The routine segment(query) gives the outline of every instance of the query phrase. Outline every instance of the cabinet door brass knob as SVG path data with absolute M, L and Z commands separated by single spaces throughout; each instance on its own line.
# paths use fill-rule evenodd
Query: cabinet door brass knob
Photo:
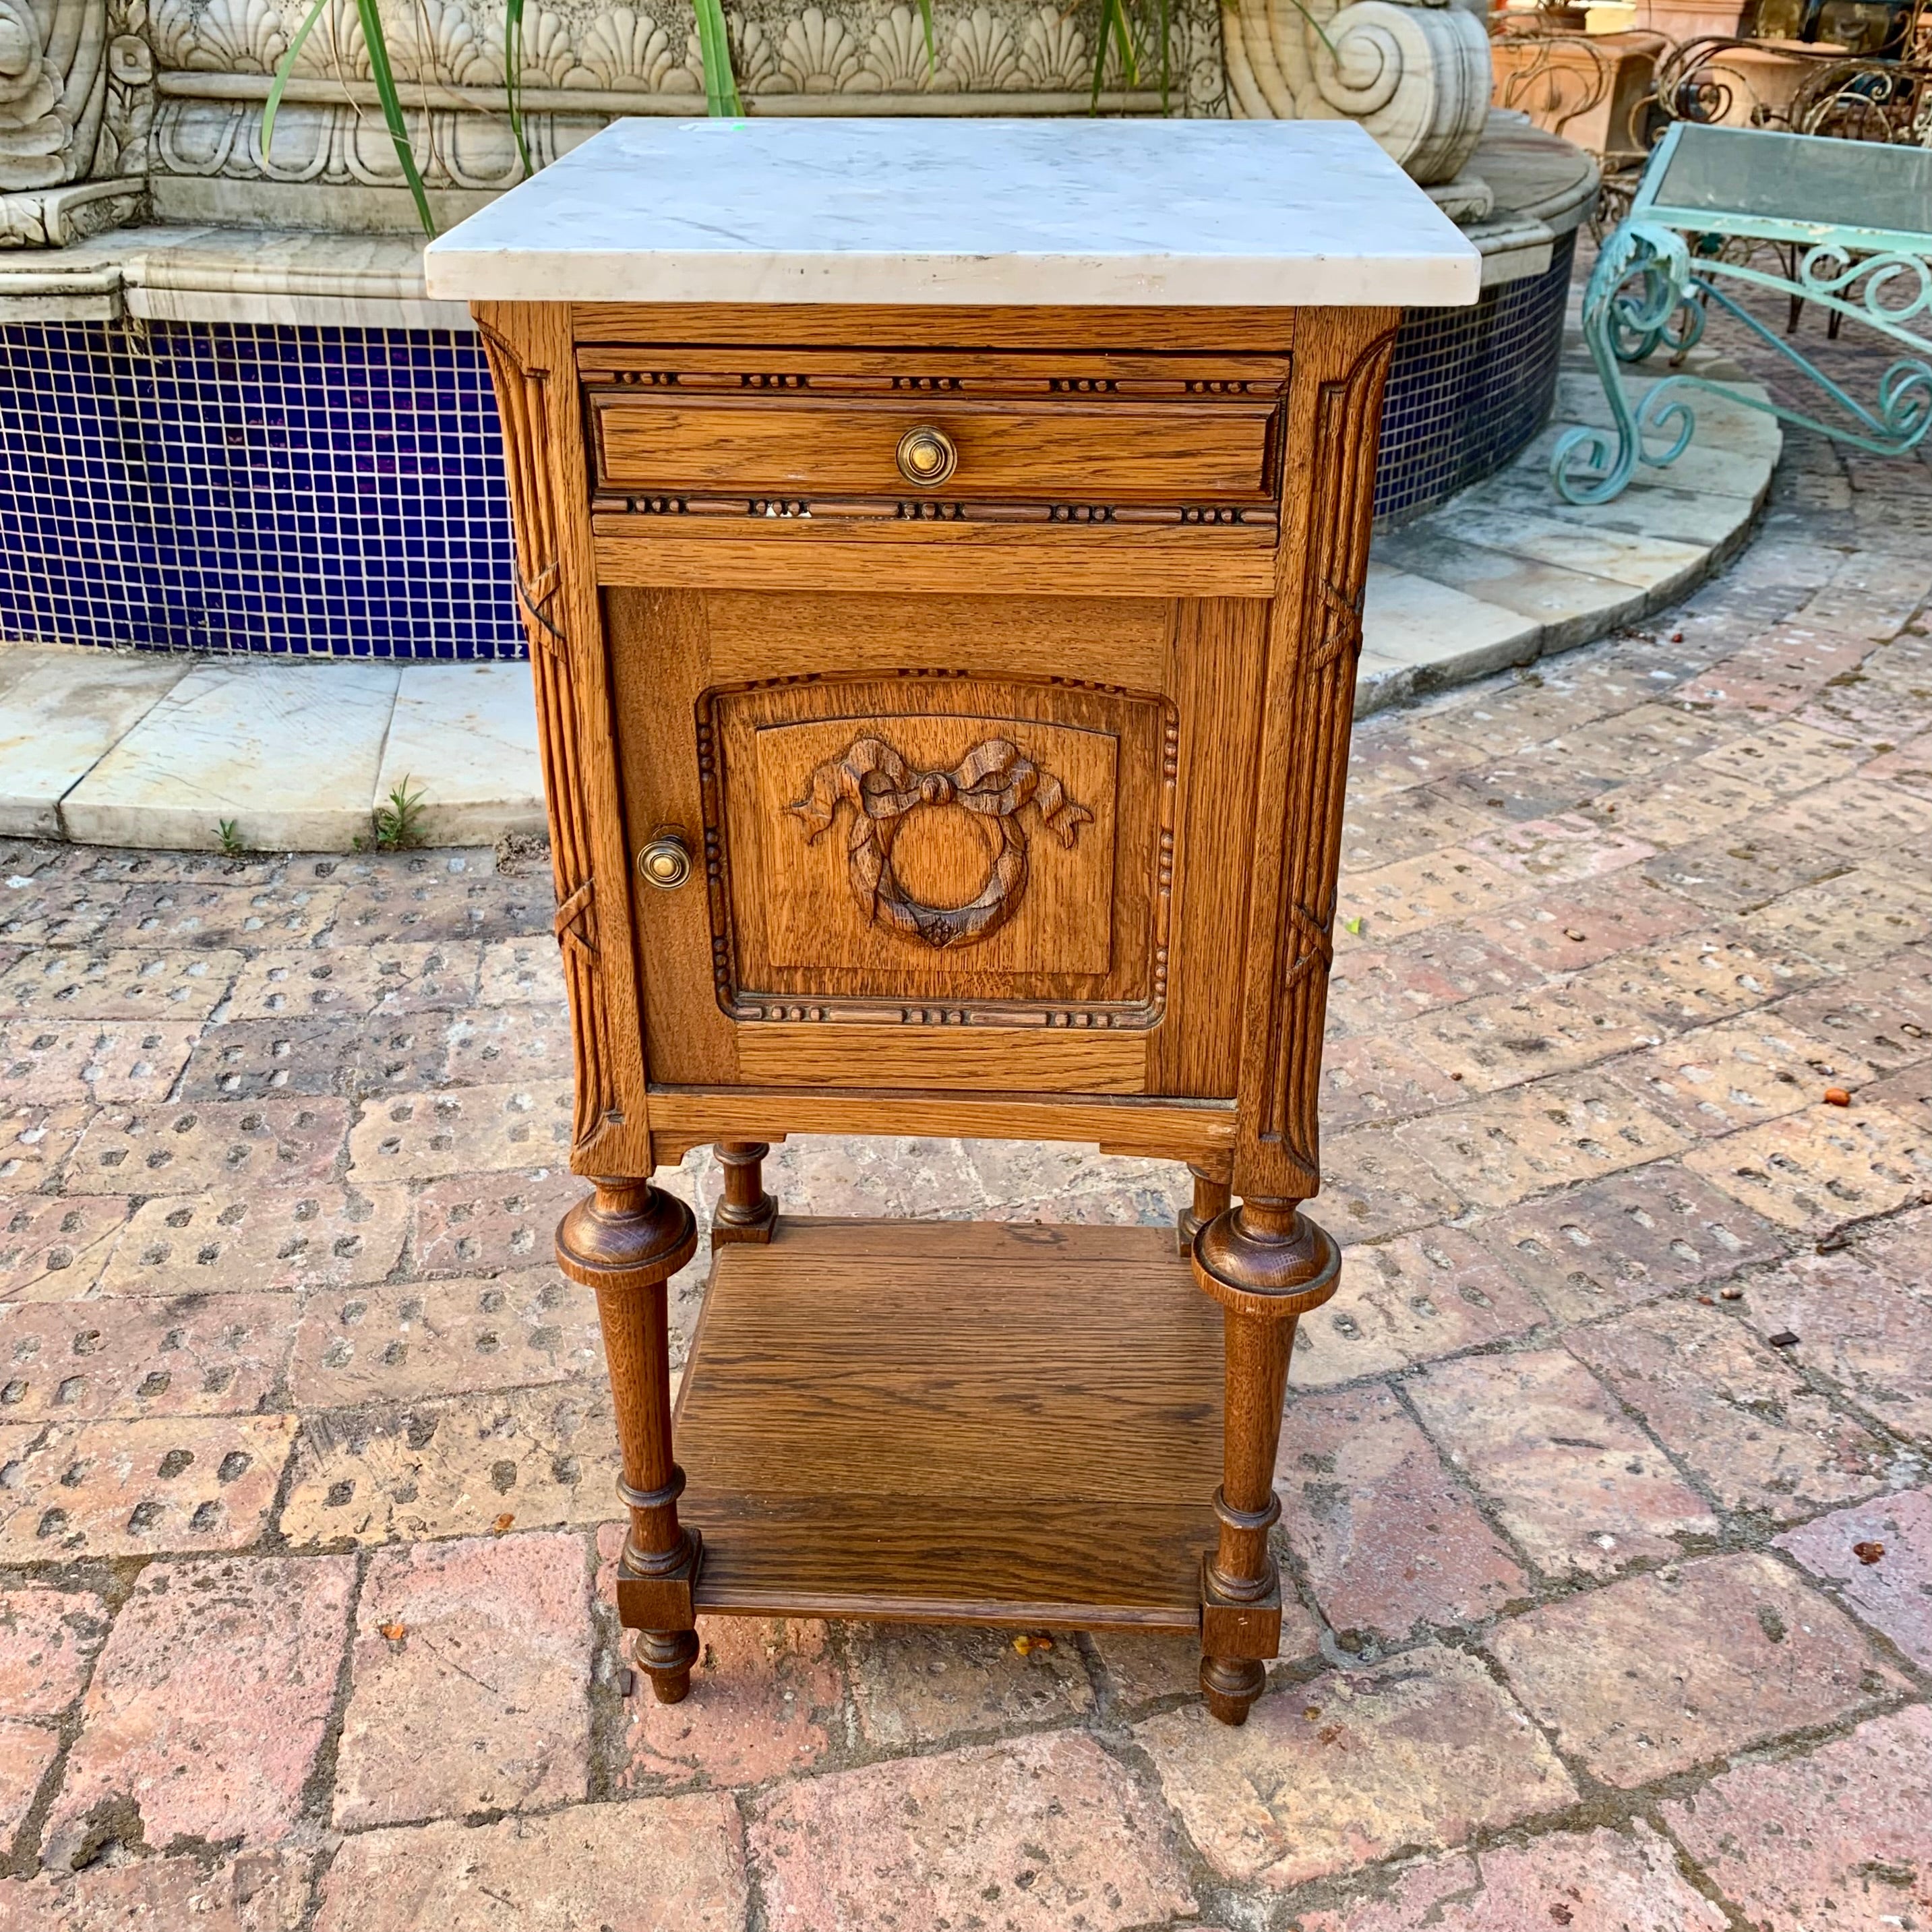
M 690 875 L 692 867 L 691 850 L 682 834 L 674 828 L 659 831 L 638 854 L 637 864 L 639 876 L 645 884 L 667 891 L 681 886 Z
M 897 464 L 904 478 L 916 487 L 931 489 L 944 483 L 955 473 L 958 455 L 952 440 L 941 429 L 928 425 L 913 428 L 902 437 L 897 448 Z

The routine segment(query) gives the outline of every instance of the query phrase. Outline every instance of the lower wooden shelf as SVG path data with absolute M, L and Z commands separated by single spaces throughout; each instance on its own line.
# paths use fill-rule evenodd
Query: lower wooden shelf
M 688 1478 L 680 1514 L 704 1537 L 697 1606 L 710 1614 L 793 1614 L 1046 1627 L 1198 1629 L 1201 1558 L 1216 1533 L 1211 1500 L 1221 1477 L 1222 1354 L 1220 1309 L 1198 1291 L 1167 1228 L 781 1219 L 770 1246 L 730 1245 L 718 1251 L 678 1402 L 676 1454 Z

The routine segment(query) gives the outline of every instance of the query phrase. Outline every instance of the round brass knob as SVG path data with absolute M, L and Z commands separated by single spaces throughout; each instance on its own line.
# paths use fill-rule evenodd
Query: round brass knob
M 928 425 L 910 429 L 902 439 L 897 448 L 897 464 L 904 478 L 916 487 L 928 488 L 938 487 L 952 476 L 958 464 L 958 452 L 952 440 L 941 429 Z
M 660 830 L 638 854 L 637 865 L 639 876 L 645 884 L 664 890 L 674 890 L 686 882 L 692 871 L 692 854 L 683 835 L 674 827 Z

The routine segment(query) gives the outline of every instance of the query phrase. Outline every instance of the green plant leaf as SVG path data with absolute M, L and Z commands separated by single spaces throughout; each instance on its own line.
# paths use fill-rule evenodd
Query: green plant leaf
M 370 63 L 370 78 L 382 110 L 385 122 L 425 233 L 434 238 L 436 232 L 422 176 L 412 147 L 380 16 L 378 0 L 356 0 Z
M 380 852 L 413 849 L 422 843 L 419 824 L 424 793 L 421 790 L 410 791 L 409 776 L 406 773 L 400 782 L 393 787 L 386 802 L 375 807 L 371 814 L 374 848 Z
M 1329 38 L 1323 24 L 1301 0 L 1290 0 L 1290 3 L 1312 29 L 1332 58 L 1339 58 L 1334 44 Z
M 535 172 L 523 123 L 520 102 L 524 0 L 505 0 L 504 29 L 505 89 L 508 118 L 526 179 Z
M 1102 0 L 1090 106 L 1096 111 L 1102 90 L 1111 31 L 1120 60 L 1124 80 L 1130 86 L 1138 82 L 1138 60 L 1133 34 L 1124 0 Z
M 716 116 L 742 117 L 745 112 L 732 68 L 728 34 L 721 0 L 694 0 L 706 92 L 707 112 Z
M 932 79 L 936 70 L 936 52 L 932 0 L 918 0 L 918 7 L 922 22 L 928 67 L 928 80 Z
M 260 137 L 260 152 L 265 167 L 268 163 L 275 118 L 295 63 L 305 42 L 328 4 L 328 0 L 314 0 L 277 68 L 265 108 Z
M 1138 83 L 1138 50 L 1130 20 L 1123 0 L 1113 0 L 1114 26 L 1115 38 L 1121 62 L 1124 80 L 1130 86 Z

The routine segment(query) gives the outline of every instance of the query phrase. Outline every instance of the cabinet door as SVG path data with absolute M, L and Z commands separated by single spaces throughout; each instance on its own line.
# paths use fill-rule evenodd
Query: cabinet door
M 605 593 L 628 838 L 634 853 L 657 836 L 682 838 L 694 860 L 690 880 L 668 890 L 633 878 L 650 1075 L 656 1082 L 700 1086 L 1231 1097 L 1234 1090 L 1245 827 L 1250 818 L 1264 607 L 1259 602 L 612 590 Z

